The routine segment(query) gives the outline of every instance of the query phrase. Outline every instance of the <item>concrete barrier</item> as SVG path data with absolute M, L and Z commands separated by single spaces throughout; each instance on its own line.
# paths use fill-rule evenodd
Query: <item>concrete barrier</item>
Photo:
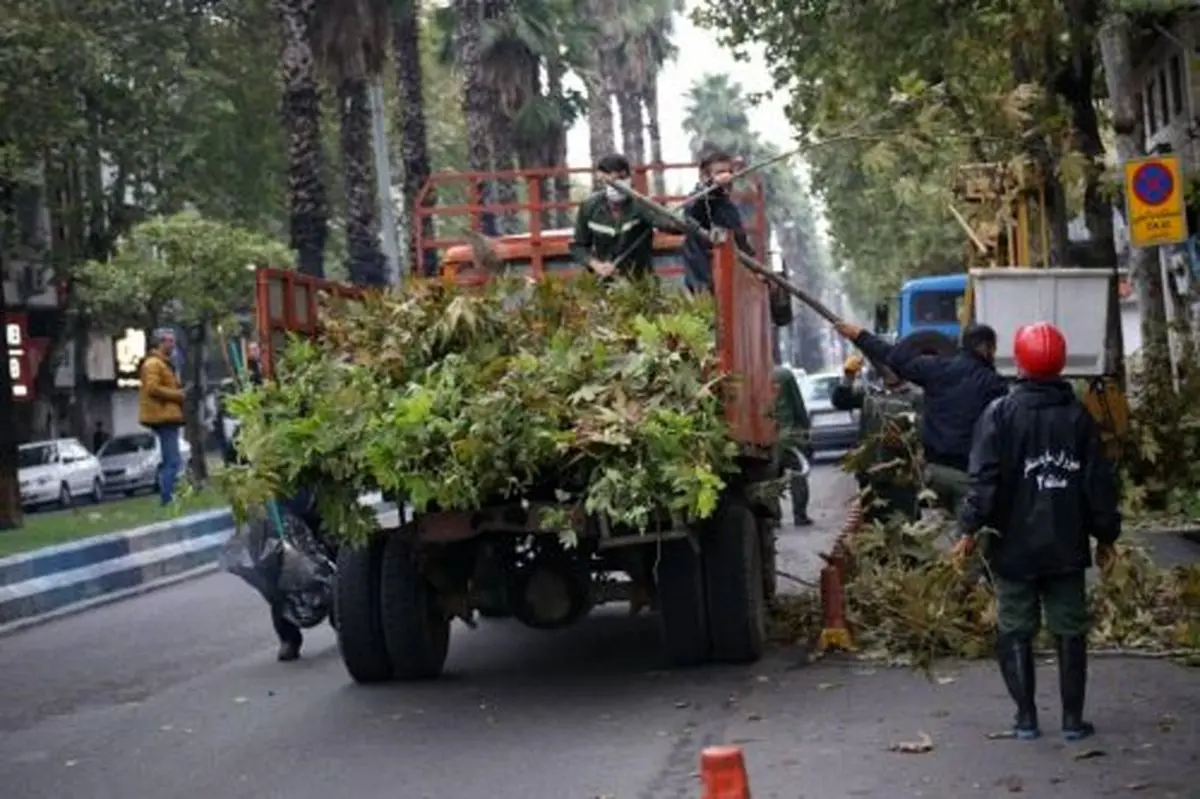
M 0 559 L 0 633 L 135 593 L 213 571 L 222 545 L 233 532 L 234 522 L 228 508 L 197 513 L 130 530 L 97 536 Z M 378 494 L 359 499 L 382 516 L 395 512 L 395 505 L 384 503 Z

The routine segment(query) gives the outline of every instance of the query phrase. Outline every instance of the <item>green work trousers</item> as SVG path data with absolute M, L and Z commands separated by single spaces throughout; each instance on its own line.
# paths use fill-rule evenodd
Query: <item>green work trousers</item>
M 938 505 L 956 517 L 962 502 L 965 498 L 969 489 L 969 477 L 967 473 L 941 464 L 930 463 L 925 466 L 925 479 L 928 487 L 936 493 L 938 500 Z
M 1026 581 L 1014 581 L 999 577 L 995 578 L 999 634 L 1033 638 L 1040 631 L 1043 609 L 1047 627 L 1053 635 L 1063 637 L 1081 637 L 1087 635 L 1090 619 L 1084 570 L 1066 574 Z
M 859 485 L 867 489 L 867 506 L 864 513 L 864 517 L 867 523 L 888 521 L 892 516 L 898 513 L 907 521 L 914 521 L 920 518 L 916 491 L 913 487 L 886 481 L 862 478 Z

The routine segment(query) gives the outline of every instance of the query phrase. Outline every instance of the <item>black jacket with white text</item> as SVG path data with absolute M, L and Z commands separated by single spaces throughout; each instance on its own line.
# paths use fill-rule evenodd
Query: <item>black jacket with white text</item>
M 1102 448 L 1097 425 L 1065 381 L 1038 381 L 1020 381 L 1008 395 L 992 402 L 980 417 L 970 457 L 970 490 L 959 515 L 963 533 L 974 533 L 986 526 L 998 531 L 999 537 L 987 542 L 985 551 L 993 572 L 1009 580 L 1026 580 L 1081 571 L 1091 566 L 1090 538 L 1110 544 L 1119 537 L 1121 525 L 1117 487 L 1113 469 Z

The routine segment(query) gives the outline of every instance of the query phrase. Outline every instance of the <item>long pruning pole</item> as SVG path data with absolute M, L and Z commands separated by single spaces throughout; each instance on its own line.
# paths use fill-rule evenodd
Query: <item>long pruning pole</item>
M 734 181 L 800 153 L 805 148 L 797 147 L 741 169 L 732 175 L 730 182 Z M 720 187 L 715 182 L 707 185 L 687 197 L 670 209 L 673 212 L 683 211 L 689 206 L 702 199 Z M 620 253 L 613 262 L 614 267 L 618 266 L 636 250 L 653 231 L 644 231 L 627 249 Z
M 830 323 L 835 325 L 841 323 L 842 319 L 813 295 L 776 274 L 757 260 L 735 247 L 739 262 L 748 270 L 797 298 Z M 671 219 L 690 234 L 699 236 L 711 244 L 716 243 L 711 232 L 689 217 L 674 211 L 635 190 L 611 179 L 609 183 L 636 203 L 642 205 L 657 215 Z

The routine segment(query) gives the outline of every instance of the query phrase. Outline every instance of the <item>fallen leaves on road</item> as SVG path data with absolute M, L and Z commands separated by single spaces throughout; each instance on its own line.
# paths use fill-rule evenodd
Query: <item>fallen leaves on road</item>
M 907 754 L 918 754 L 932 752 L 934 745 L 932 738 L 926 733 L 922 732 L 918 732 L 919 739 L 915 741 L 904 741 L 893 743 L 888 747 L 889 751 Z
M 1095 759 L 1108 756 L 1104 750 L 1098 749 L 1087 749 L 1076 753 L 1073 758 L 1073 759 L 1078 761 Z

